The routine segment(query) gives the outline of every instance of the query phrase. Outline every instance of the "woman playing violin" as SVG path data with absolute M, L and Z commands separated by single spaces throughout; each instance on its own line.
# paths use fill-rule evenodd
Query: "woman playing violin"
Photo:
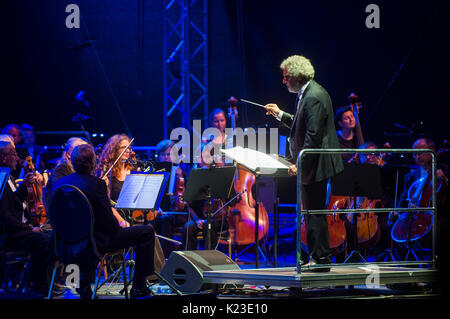
M 130 173 L 133 167 L 128 161 L 132 155 L 132 151 L 131 147 L 127 147 L 131 140 L 126 134 L 117 134 L 110 137 L 104 147 L 99 159 L 97 169 L 97 175 L 102 177 L 108 185 L 108 190 L 111 201 L 117 202 L 121 190 L 126 176 Z M 116 209 L 113 209 L 113 213 L 118 220 L 121 227 L 130 227 L 129 223 L 120 215 Z M 107 176 L 103 176 L 110 168 L 114 163 L 118 157 L 125 149 L 125 151 L 122 156 L 112 168 Z

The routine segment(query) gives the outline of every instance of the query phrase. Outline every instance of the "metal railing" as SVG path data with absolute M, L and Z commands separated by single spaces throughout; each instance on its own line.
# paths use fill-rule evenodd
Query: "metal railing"
M 409 261 L 387 262 L 369 262 L 372 264 L 385 266 L 392 265 L 430 265 L 435 270 L 438 257 L 436 253 L 437 234 L 436 181 L 436 155 L 434 151 L 430 149 L 304 149 L 299 154 L 297 161 L 297 224 L 296 257 L 296 264 L 297 274 L 300 275 L 301 271 L 301 226 L 303 214 L 319 214 L 342 213 L 380 213 L 401 212 L 410 213 L 424 211 L 432 211 L 432 261 L 410 262 Z M 346 154 L 344 153 L 363 154 L 386 153 L 392 154 L 399 153 L 431 153 L 432 157 L 432 207 L 402 208 L 388 208 L 346 209 L 343 211 L 324 209 L 318 210 L 308 210 L 302 209 L 301 202 L 302 195 L 301 178 L 302 167 L 301 162 L 305 154 Z M 347 264 L 338 263 L 334 264 L 322 264 L 308 268 L 339 267 L 347 267 L 363 265 L 367 265 L 369 263 L 353 263 Z

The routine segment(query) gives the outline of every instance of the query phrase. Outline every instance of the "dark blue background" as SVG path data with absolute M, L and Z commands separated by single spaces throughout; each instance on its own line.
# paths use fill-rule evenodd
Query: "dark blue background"
M 215 0 L 209 2 L 209 109 L 226 106 L 230 94 L 263 103 L 275 102 L 290 111 L 295 98 L 282 84 L 280 62 L 289 55 L 302 54 L 310 58 L 316 70 L 316 80 L 328 90 L 336 108 L 348 103 L 347 97 L 351 91 L 358 94 L 364 106 L 360 114 L 365 138 L 382 144 L 390 138 L 383 135 L 385 131 L 398 132 L 393 123 L 408 125 L 421 120 L 425 124 L 418 132 L 430 133 L 438 144 L 448 136 L 448 0 L 422 1 L 299 1 Z M 4 2 L 2 24 L 2 74 L 0 127 L 12 122 L 33 124 L 39 130 L 79 129 L 71 120 L 73 114 L 86 111 L 73 99 L 76 93 L 84 89 L 92 105 L 89 111 L 96 118 L 89 129 L 113 134 L 126 131 L 101 69 L 102 65 L 137 145 L 154 145 L 163 138 L 163 1 L 143 1 L 143 47 L 139 49 L 139 0 L 99 0 L 69 1 L 55 0 L 35 1 L 26 0 Z M 240 107 L 241 118 L 248 126 L 278 125 L 274 119 L 266 117 L 260 109 L 250 105 Z M 78 30 L 65 28 L 66 5 L 77 2 L 85 23 Z M 366 6 L 371 3 L 379 4 L 381 14 L 381 29 L 369 29 L 365 27 Z M 95 39 L 95 48 L 71 49 L 72 44 L 89 38 Z M 401 141 L 391 141 L 393 147 L 410 142 L 407 137 Z M 388 85 L 404 62 L 403 68 L 389 89 Z M 238 10 L 242 6 L 242 19 L 238 19 Z

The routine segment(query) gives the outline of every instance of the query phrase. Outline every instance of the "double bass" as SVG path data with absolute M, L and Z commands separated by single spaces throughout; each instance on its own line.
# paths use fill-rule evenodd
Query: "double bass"
M 269 220 L 267 212 L 262 202 L 257 202 L 254 198 L 251 191 L 253 186 L 255 185 L 256 177 L 250 170 L 243 166 L 238 164 L 236 171 L 236 176 L 234 182 L 234 189 L 236 193 L 243 192 L 236 201 L 235 205 L 230 208 L 229 220 L 229 225 L 230 237 L 233 244 L 242 245 L 249 245 L 255 242 L 255 213 L 256 205 L 258 205 L 259 220 L 258 224 L 258 239 L 262 240 L 267 236 L 269 228 Z M 231 96 L 228 100 L 229 105 L 228 114 L 232 129 L 236 129 L 236 120 L 238 116 L 237 104 L 237 99 Z M 247 190 L 246 192 L 242 191 Z

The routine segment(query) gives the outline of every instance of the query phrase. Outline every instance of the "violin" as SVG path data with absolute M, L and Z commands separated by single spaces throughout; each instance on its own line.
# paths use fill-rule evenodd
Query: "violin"
M 28 199 L 27 197 L 28 206 L 30 214 L 31 223 L 33 227 L 42 227 L 47 221 L 47 214 L 44 206 L 42 200 L 42 194 L 43 194 L 41 185 L 37 181 L 31 185 L 27 185 Z M 25 161 L 26 163 L 25 170 L 29 173 L 31 172 L 36 174 L 36 170 L 32 160 L 32 156 L 27 156 Z
M 177 176 L 176 178 L 174 194 L 174 198 L 173 207 L 174 211 L 183 211 L 185 208 L 185 202 L 184 202 L 182 197 L 184 193 L 185 188 L 185 184 L 184 179 L 182 176 Z
M 158 215 L 158 211 L 153 209 L 145 212 L 142 210 L 133 210 L 132 212 L 132 216 L 131 216 L 134 222 L 138 224 L 144 224 L 152 222 Z

